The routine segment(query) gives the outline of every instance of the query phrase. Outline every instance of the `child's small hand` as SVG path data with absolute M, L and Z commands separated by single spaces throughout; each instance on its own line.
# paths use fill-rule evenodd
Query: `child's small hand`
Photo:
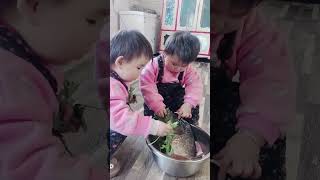
M 259 162 L 259 156 L 260 148 L 263 143 L 259 144 L 246 135 L 242 133 L 237 133 L 229 140 L 224 148 L 214 157 L 220 164 L 220 169 L 218 177 L 218 180 L 224 180 L 227 173 L 234 177 L 251 178 L 259 178 L 261 175 L 261 168 Z
M 170 125 L 158 120 L 153 120 L 153 123 L 152 128 L 150 134 L 160 136 L 165 136 L 172 132 L 173 132 L 173 130 L 171 126 Z
M 165 108 L 162 109 L 156 113 L 156 115 L 162 118 L 167 114 L 167 112 Z
M 190 118 L 192 117 L 191 110 L 192 106 L 188 103 L 184 103 L 176 113 L 179 115 L 179 119 L 180 117 L 185 118 Z

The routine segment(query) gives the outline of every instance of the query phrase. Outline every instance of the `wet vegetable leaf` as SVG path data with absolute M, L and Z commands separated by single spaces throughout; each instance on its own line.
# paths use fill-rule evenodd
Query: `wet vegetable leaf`
M 134 90 L 136 90 L 132 87 L 130 87 L 128 91 L 129 96 L 128 97 L 128 104 L 132 104 L 137 103 L 136 95 L 134 94 Z
M 71 153 L 63 138 L 63 133 L 73 132 L 78 132 L 81 127 L 86 133 L 87 129 L 87 125 L 83 115 L 85 110 L 85 106 L 78 104 L 73 104 L 77 101 L 73 98 L 73 94 L 78 90 L 80 84 L 66 80 L 63 85 L 63 89 L 61 90 L 57 96 L 57 98 L 59 102 L 59 111 L 53 115 L 53 135 L 58 137 L 62 142 L 67 152 Z M 65 106 L 68 106 L 66 105 L 72 106 L 73 111 L 72 115 L 69 120 L 68 118 L 67 121 L 64 117 L 65 113 Z
M 175 117 L 174 113 L 167 109 L 167 114 L 166 116 L 162 118 L 160 117 L 155 117 L 158 119 L 168 124 L 174 129 L 179 125 L 178 119 Z M 167 155 L 171 155 L 172 149 L 171 147 L 172 141 L 175 135 L 174 133 L 171 133 L 166 136 L 165 135 L 165 139 L 160 147 L 160 150 L 163 150 Z

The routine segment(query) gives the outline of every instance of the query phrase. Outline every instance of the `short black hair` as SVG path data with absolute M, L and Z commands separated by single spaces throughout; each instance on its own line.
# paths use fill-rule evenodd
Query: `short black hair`
M 177 55 L 178 57 L 183 63 L 188 64 L 196 60 L 197 57 L 200 51 L 200 42 L 198 38 L 190 33 L 191 32 L 183 31 L 178 31 L 169 37 L 165 44 L 165 47 L 164 52 L 169 55 Z
M 121 30 L 112 38 L 110 48 L 110 64 L 114 64 L 116 60 L 119 56 L 123 56 L 126 60 L 131 61 L 133 58 L 142 56 L 143 55 L 147 58 L 152 59 L 153 55 L 152 50 L 152 48 L 149 42 L 143 34 L 138 31 L 134 30 Z

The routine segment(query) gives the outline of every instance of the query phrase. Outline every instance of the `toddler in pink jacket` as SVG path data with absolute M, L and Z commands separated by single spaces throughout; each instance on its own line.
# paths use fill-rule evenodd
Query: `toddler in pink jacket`
M 133 111 L 130 107 L 130 99 L 128 90 L 130 83 L 137 79 L 145 65 L 152 57 L 152 49 L 150 44 L 146 38 L 139 32 L 134 30 L 128 31 L 124 30 L 117 33 L 112 39 L 110 45 L 110 121 L 109 144 L 110 154 L 109 152 L 110 162 L 110 177 L 114 177 L 120 170 L 120 166 L 116 159 L 113 156 L 114 153 L 122 143 L 128 135 L 133 135 L 146 137 L 150 134 L 160 136 L 164 136 L 171 132 L 172 130 L 171 126 L 158 120 L 154 120 L 151 116 L 145 116 L 141 113 L 137 111 Z
M 52 0 L 40 1 L 8 0 L 0 0 L 0 151 L 0 180 L 68 180 L 72 179 L 83 180 L 106 180 L 106 170 L 96 168 L 89 163 L 89 159 L 85 157 L 71 157 L 65 154 L 64 148 L 59 139 L 52 134 L 54 114 L 59 111 L 57 96 L 62 87 L 63 77 L 62 65 L 69 63 L 73 60 L 81 58 L 91 47 L 99 36 L 99 32 L 104 23 L 106 16 L 106 0 L 94 0 L 89 2 L 85 0 L 71 1 L 73 0 L 59 1 Z
M 198 124 L 199 114 L 199 105 L 202 97 L 203 87 L 201 79 L 198 73 L 190 64 L 195 61 L 200 50 L 200 43 L 197 37 L 186 31 L 179 31 L 170 36 L 165 45 L 165 49 L 163 53 L 149 62 L 143 70 L 140 79 L 140 88 L 145 101 L 144 110 L 144 114 L 153 116 L 155 114 L 161 117 L 167 114 L 167 109 L 178 114 L 181 117 L 193 124 Z

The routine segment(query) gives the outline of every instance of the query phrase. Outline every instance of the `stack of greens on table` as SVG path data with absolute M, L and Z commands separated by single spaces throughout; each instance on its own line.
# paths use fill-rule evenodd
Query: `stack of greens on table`
M 171 155 L 172 150 L 171 145 L 173 139 L 175 135 L 174 132 L 173 132 L 162 138 L 161 137 L 159 141 L 160 147 L 160 151 L 168 155 Z M 178 120 L 176 116 L 173 112 L 168 109 L 167 110 L 167 116 L 166 114 L 163 118 L 156 116 L 155 115 L 155 119 L 157 119 L 170 125 L 173 129 L 177 128 L 177 127 L 179 124 Z

